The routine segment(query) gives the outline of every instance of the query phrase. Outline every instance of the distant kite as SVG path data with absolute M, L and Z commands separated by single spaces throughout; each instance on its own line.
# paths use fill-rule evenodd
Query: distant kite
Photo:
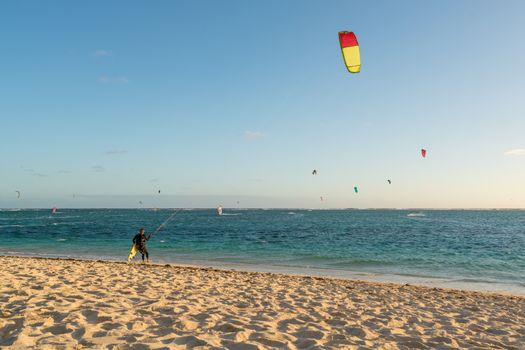
M 323 201 L 323 197 L 321 195 L 320 197 L 320 201 L 322 202 Z
M 357 195 L 358 191 L 358 187 L 356 185 L 354 188 L 354 191 Z
M 421 149 L 421 154 L 423 158 L 425 158 L 427 153 L 427 150 L 425 149 Z
M 140 202 L 138 203 L 142 205 L 144 203 L 142 201 L 138 201 Z
M 15 191 L 17 194 L 17 198 L 20 198 L 21 194 L 21 192 L 19 191 Z
M 161 190 L 158 190 L 158 194 L 162 193 L 161 192 Z
M 359 73 L 361 64 L 360 59 L 360 50 L 356 35 L 352 32 L 343 31 L 339 33 L 339 40 L 341 49 L 345 64 L 347 68 L 350 73 Z
M 315 168 L 312 172 L 312 175 L 317 175 L 317 171 Z
M 391 180 L 389 179 L 387 180 L 389 184 L 391 184 Z

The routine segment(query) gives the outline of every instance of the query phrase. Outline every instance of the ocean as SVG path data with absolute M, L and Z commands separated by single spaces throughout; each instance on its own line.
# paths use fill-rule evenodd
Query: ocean
M 525 211 L 517 210 L 371 210 L 231 209 L 225 208 L 222 216 L 217 215 L 214 209 L 182 209 L 147 243 L 150 256 L 155 263 L 173 263 L 254 271 L 264 271 L 350 278 L 374 281 L 418 284 L 445 287 L 508 292 L 516 294 L 525 294 Z M 150 233 L 174 213 L 174 209 L 60 209 L 53 215 L 50 209 L 24 210 L 0 209 L 0 255 L 9 255 L 126 261 L 132 238 L 142 226 Z

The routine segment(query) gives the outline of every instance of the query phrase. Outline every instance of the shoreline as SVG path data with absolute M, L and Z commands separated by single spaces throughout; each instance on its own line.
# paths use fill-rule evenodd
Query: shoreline
M 384 349 L 481 347 L 497 349 L 519 349 L 525 340 L 525 297 L 486 292 L 468 291 L 331 278 L 229 270 L 215 268 L 154 264 L 149 265 L 89 260 L 0 256 L 0 277 L 3 282 L 0 286 L 0 345 L 16 349 L 67 349 L 71 348 L 122 349 L 134 348 L 147 349 L 273 349 L 278 348 L 299 349 L 380 348 Z
M 339 211 L 343 210 L 370 211 L 525 211 L 525 207 L 474 207 L 470 208 L 458 207 L 401 207 L 397 208 L 391 207 L 330 207 L 222 207 L 225 209 L 233 211 L 256 210 L 289 210 L 308 211 L 317 210 L 321 211 L 330 210 Z M 145 210 L 149 211 L 154 210 L 174 210 L 193 211 L 197 210 L 212 211 L 216 212 L 216 207 L 172 207 L 168 206 L 164 207 L 133 207 L 135 206 L 126 207 L 71 207 L 63 206 L 59 208 L 65 210 Z M 39 211 L 47 211 L 52 210 L 53 206 L 47 207 L 1 207 L 0 211 Z
M 511 296 L 525 297 L 525 288 L 514 285 L 512 289 L 506 284 L 496 282 L 472 281 L 467 282 L 439 277 L 388 274 L 351 270 L 345 270 L 325 269 L 317 267 L 298 267 L 275 265 L 269 265 L 198 260 L 189 261 L 176 259 L 172 261 L 164 261 L 149 263 L 148 266 L 156 266 L 189 268 L 254 273 L 263 273 L 290 276 L 297 276 L 317 278 L 326 278 L 340 280 L 399 285 L 406 285 L 446 290 L 490 293 Z M 74 261 L 99 262 L 123 264 L 129 264 L 124 260 L 95 257 L 89 257 L 73 258 L 50 254 L 49 256 L 19 255 L 6 254 L 0 253 L 0 257 L 27 258 Z M 142 264 L 136 259 L 130 264 Z

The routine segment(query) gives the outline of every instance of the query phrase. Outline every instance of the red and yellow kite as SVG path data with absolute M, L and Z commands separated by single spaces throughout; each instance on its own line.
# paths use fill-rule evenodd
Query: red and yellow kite
M 339 33 L 339 39 L 342 52 L 346 67 L 350 73 L 360 73 L 360 50 L 356 35 L 352 32 L 343 31 Z

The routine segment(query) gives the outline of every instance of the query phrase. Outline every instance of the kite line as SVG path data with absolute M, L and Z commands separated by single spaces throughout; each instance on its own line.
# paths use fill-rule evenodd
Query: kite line
M 150 238 L 155 234 L 161 230 L 169 221 L 175 217 L 175 215 L 179 213 L 182 209 L 183 208 L 180 208 L 176 210 L 160 225 L 159 225 L 155 231 L 149 235 Z

